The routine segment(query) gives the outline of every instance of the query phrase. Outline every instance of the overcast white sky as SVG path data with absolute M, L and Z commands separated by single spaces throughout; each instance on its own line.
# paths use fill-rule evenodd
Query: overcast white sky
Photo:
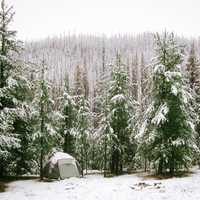
M 104 33 L 108 35 L 119 33 L 138 33 L 146 31 L 162 31 L 166 29 L 170 31 L 175 31 L 177 34 L 187 36 L 200 36 L 200 0 L 6 0 L 14 6 L 16 12 L 15 19 L 13 26 L 18 32 L 18 37 L 21 39 L 27 39 L 29 40 L 43 38 L 49 36 L 58 35 L 69 32 L 74 33 L 81 33 L 100 34 Z

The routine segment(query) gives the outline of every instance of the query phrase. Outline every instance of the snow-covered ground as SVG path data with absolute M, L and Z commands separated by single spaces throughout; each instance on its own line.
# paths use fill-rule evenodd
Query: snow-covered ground
M 200 171 L 196 169 L 195 173 L 194 173 L 187 177 L 181 178 L 174 178 L 162 180 L 150 179 L 145 179 L 141 176 L 135 175 L 125 175 L 117 177 L 109 178 L 103 178 L 102 175 L 90 175 L 85 178 L 72 178 L 60 181 L 48 182 L 40 182 L 37 180 L 33 180 L 17 181 L 10 183 L 7 191 L 3 193 L 0 193 L 0 200 L 156 200 L 160 199 L 171 200 L 200 200 Z

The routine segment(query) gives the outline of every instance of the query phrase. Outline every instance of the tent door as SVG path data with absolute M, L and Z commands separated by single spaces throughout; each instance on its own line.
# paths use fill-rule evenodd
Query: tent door
M 59 165 L 60 176 L 62 180 L 63 179 L 71 177 L 76 177 L 77 175 L 77 170 L 75 166 L 73 164 L 69 163 L 61 163 L 63 164 Z

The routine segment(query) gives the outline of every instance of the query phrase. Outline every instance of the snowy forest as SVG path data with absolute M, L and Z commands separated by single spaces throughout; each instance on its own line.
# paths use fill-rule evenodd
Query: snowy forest
M 118 35 L 112 36 L 100 35 L 65 34 L 36 41 L 18 41 L 16 33 L 10 25 L 14 17 L 14 9 L 8 5 L 2 0 L 0 11 L 0 178 L 9 176 L 38 175 L 43 181 L 45 161 L 52 152 L 61 151 L 69 154 L 76 158 L 80 165 L 82 177 L 86 174 L 88 170 L 100 170 L 107 177 L 140 171 L 151 172 L 160 175 L 168 174 L 174 176 L 181 172 L 188 172 L 193 166 L 200 165 L 200 64 L 199 60 L 200 54 L 200 40 L 196 38 L 184 38 L 170 32 L 156 33 L 148 32 L 136 35 Z

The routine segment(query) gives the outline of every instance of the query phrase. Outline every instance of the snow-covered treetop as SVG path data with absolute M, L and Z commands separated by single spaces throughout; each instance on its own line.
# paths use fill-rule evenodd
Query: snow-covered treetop
M 116 95 L 111 98 L 111 102 L 115 104 L 119 103 L 123 103 L 121 102 L 125 101 L 126 98 L 125 98 L 124 94 L 118 94 Z
M 175 41 L 173 34 L 164 33 L 162 36 L 156 34 L 156 42 L 157 46 L 156 50 L 157 56 L 153 63 L 153 92 L 152 90 L 153 99 L 146 112 L 144 116 L 144 121 L 138 134 L 136 137 L 140 138 L 144 137 L 147 130 L 151 127 L 151 133 L 152 139 L 156 130 L 164 124 L 168 123 L 172 123 L 171 121 L 173 117 L 177 117 L 173 110 L 176 109 L 180 111 L 188 120 L 184 122 L 187 128 L 193 131 L 193 124 L 190 118 L 192 111 L 188 111 L 192 97 L 185 84 L 183 75 L 182 75 L 180 66 L 182 62 L 182 47 L 178 46 Z M 176 118 L 172 120 L 177 120 Z

